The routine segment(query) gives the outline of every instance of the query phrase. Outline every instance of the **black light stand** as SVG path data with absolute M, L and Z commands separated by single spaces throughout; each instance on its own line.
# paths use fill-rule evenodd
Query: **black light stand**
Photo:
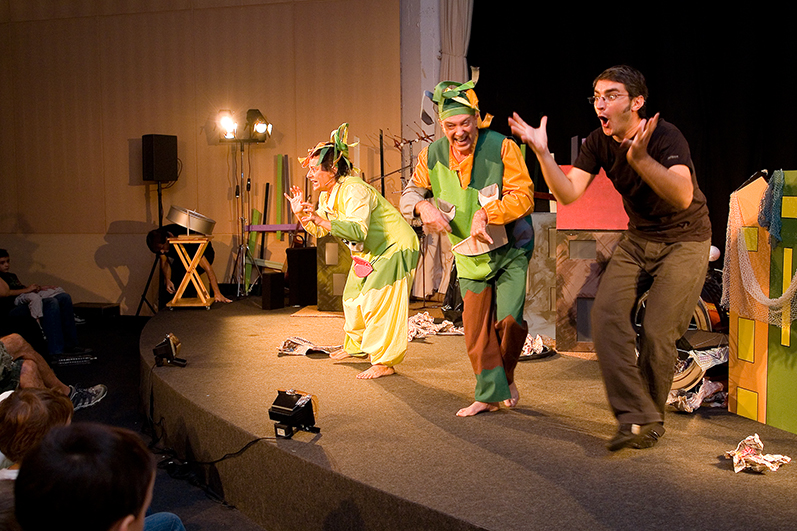
M 140 300 L 135 316 L 138 317 L 145 302 L 153 314 L 157 313 L 157 310 L 147 298 L 147 294 L 157 267 L 159 262 L 160 256 L 156 254 L 149 275 L 147 282 L 141 295 Z M 162 184 L 160 180 L 157 183 L 158 209 L 159 222 L 158 227 L 162 228 L 163 213 L 162 194 Z
M 236 297 L 240 298 L 248 294 L 245 287 L 246 261 L 248 256 L 250 263 L 254 264 L 254 258 L 250 253 L 246 239 L 246 226 L 248 225 L 247 206 L 250 202 L 251 190 L 251 178 L 245 178 L 244 159 L 245 144 L 254 144 L 260 142 L 255 139 L 236 139 L 230 140 L 222 139 L 221 143 L 237 143 L 240 147 L 240 182 L 236 184 L 235 195 L 239 209 L 239 243 L 232 272 L 232 278 L 236 283 Z
M 236 144 L 240 145 L 240 182 L 236 184 L 235 193 L 239 210 L 239 242 L 231 280 L 235 278 L 236 288 L 236 297 L 240 298 L 249 294 L 245 287 L 246 281 L 246 269 L 247 257 L 260 276 L 260 270 L 256 265 L 247 243 L 246 238 L 248 219 L 247 207 L 250 203 L 251 195 L 251 178 L 245 178 L 244 161 L 245 144 L 266 143 L 271 133 L 271 126 L 258 109 L 248 109 L 243 137 L 235 137 L 234 133 L 220 139 L 220 143 Z M 250 291 L 254 284 L 249 287 Z

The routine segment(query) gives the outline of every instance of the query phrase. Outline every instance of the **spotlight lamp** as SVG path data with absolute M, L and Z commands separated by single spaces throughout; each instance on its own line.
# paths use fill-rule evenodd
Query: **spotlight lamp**
M 320 433 L 320 428 L 316 427 L 314 412 L 317 402 L 314 396 L 297 390 L 289 389 L 287 390 L 278 390 L 278 395 L 269 410 L 269 418 L 275 421 L 275 433 L 277 438 L 290 439 L 297 430 L 301 430 L 316 433 Z
M 153 353 L 155 357 L 155 361 L 157 366 L 171 365 L 185 367 L 188 361 L 176 356 L 180 353 L 181 345 L 180 340 L 173 334 L 169 332 L 164 339 L 153 348 Z
M 237 124 L 233 118 L 232 111 L 228 110 L 221 110 L 219 113 L 218 122 L 221 130 L 221 134 L 224 139 L 229 140 L 235 139 L 237 130 Z
M 259 109 L 249 109 L 247 112 L 247 121 L 246 130 L 250 139 L 256 142 L 266 142 L 270 136 L 272 131 L 272 125 L 264 116 Z

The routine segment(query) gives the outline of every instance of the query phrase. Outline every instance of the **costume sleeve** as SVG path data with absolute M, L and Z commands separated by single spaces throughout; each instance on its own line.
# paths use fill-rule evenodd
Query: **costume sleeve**
M 372 208 L 370 191 L 364 186 L 353 184 L 341 186 L 336 203 L 340 205 L 337 219 L 331 220 L 331 233 L 335 236 L 351 242 L 363 242 L 367 237 Z
M 412 177 L 403 191 L 400 203 L 400 211 L 407 220 L 416 217 L 414 210 L 415 205 L 420 201 L 424 200 L 428 196 L 431 185 L 429 177 L 428 160 L 428 145 L 419 153 L 417 163 Z
M 511 138 L 505 138 L 502 144 L 501 155 L 504 169 L 501 199 L 489 203 L 483 207 L 487 214 L 489 224 L 504 225 L 528 214 L 533 210 L 533 184 L 519 147 Z
M 303 225 L 304 230 L 315 237 L 320 238 L 326 235 L 328 231 L 312 222 L 308 222 Z M 319 216 L 324 217 L 324 213 L 319 210 L 315 211 Z
M 310 221 L 305 224 L 303 223 L 302 225 L 305 231 L 317 238 L 321 238 L 330 232 L 322 227 L 321 227 Z M 322 192 L 319 198 L 319 207 L 316 211 L 317 215 L 324 219 L 329 219 L 329 217 L 325 210 L 320 206 L 325 205 L 328 193 L 326 192 Z

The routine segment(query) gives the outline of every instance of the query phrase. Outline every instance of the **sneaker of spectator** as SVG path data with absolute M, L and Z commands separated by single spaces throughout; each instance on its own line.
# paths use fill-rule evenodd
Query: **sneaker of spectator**
M 97 403 L 107 394 L 107 388 L 103 385 L 97 385 L 87 389 L 82 389 L 67 385 L 60 381 L 44 358 L 38 353 L 18 333 L 0 337 L 0 392 L 11 391 L 21 388 L 46 388 L 54 390 L 70 398 L 77 409 L 84 408 Z
M 96 405 L 98 403 L 107 395 L 107 387 L 101 383 L 88 388 L 82 388 L 69 385 L 70 391 L 69 398 L 72 402 L 75 411 Z

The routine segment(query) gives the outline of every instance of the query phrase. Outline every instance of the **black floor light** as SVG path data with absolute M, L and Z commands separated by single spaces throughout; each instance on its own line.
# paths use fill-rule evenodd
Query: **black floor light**
M 291 438 L 297 430 L 301 430 L 316 433 L 320 433 L 320 428 L 315 426 L 314 406 L 316 402 L 313 396 L 293 389 L 286 390 L 278 390 L 278 395 L 269 410 L 269 419 L 276 421 L 275 431 L 277 438 Z

